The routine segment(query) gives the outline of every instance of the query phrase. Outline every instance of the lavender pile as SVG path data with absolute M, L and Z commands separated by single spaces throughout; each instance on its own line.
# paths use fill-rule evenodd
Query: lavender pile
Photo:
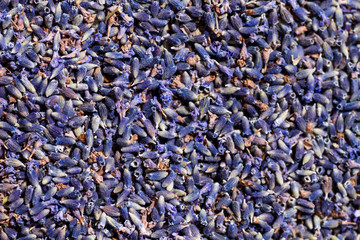
M 122 239 L 226 240 L 233 239 L 356 239 L 360 232 L 360 148 L 360 92 L 359 88 L 360 0 L 305 1 L 301 0 L 256 1 L 238 0 L 66 0 L 0 0 L 0 240 L 65 239 L 101 240 Z

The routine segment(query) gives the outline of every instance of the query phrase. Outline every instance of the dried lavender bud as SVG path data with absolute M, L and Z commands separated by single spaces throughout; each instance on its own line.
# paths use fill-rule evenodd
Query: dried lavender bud
M 7 1 L 0 2 L 0 102 L 0 198 L 2 205 L 0 220 L 5 224 L 0 230 L 0 239 L 136 239 L 165 237 L 179 239 L 306 239 L 357 238 L 359 226 L 358 200 L 360 159 L 359 142 L 360 127 L 359 66 L 358 4 L 354 1 L 222 1 L 214 3 L 196 0 L 144 1 Z

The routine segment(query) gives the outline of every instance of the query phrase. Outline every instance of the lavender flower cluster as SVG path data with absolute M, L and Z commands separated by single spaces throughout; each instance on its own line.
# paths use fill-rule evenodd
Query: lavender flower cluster
M 93 240 L 136 239 L 189 240 L 352 239 L 360 239 L 360 91 L 359 87 L 360 25 L 360 0 L 268 0 L 262 1 L 242 0 L 0 0 L 0 240 L 68 239 Z

